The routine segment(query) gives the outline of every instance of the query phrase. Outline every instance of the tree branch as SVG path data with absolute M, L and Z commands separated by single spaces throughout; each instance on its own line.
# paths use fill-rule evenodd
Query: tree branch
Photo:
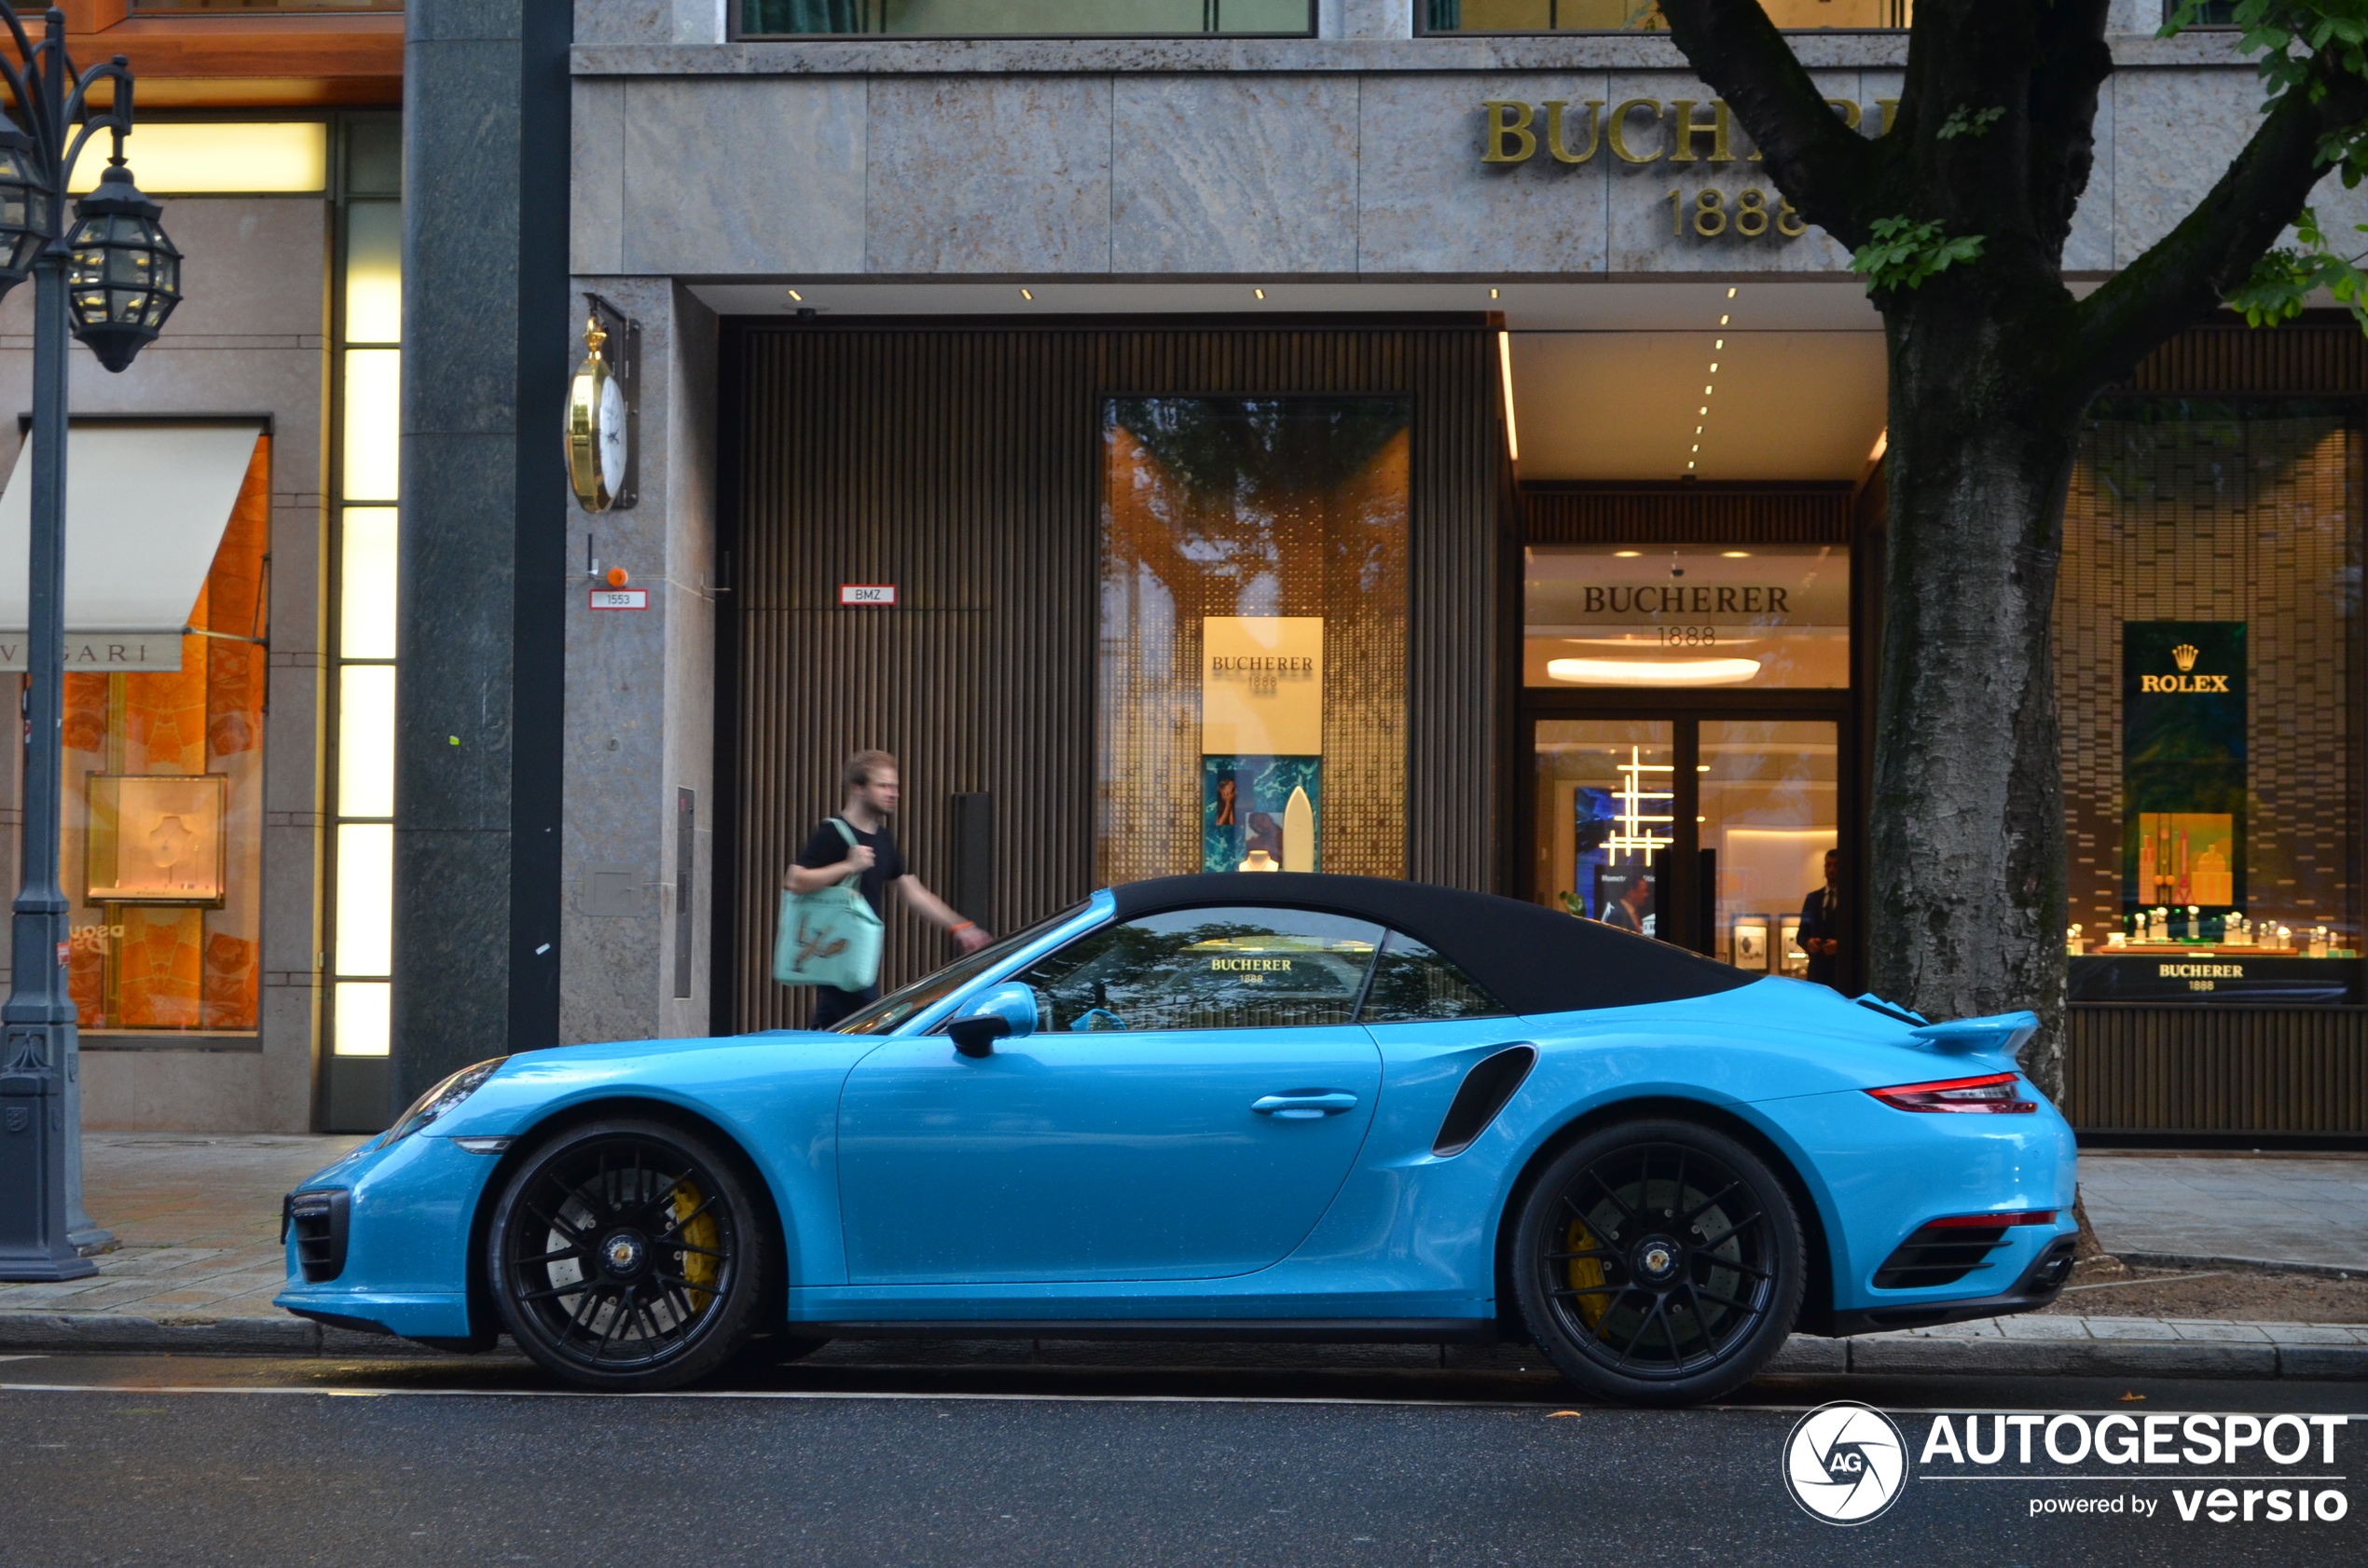
M 2100 89 L 2113 70 L 2111 51 L 2103 40 L 2110 0 L 2067 0 L 2044 11 L 2038 20 L 2038 53 L 2029 96 L 2030 211 L 2040 238 L 2058 263 L 2078 203 L 2088 184 L 2094 162 L 2094 126 Z
M 2077 309 L 2064 369 L 2087 384 L 2075 389 L 2083 397 L 2127 375 L 2144 354 L 2176 331 L 2205 316 L 2250 276 L 2254 263 L 2295 219 L 2316 185 L 2333 170 L 2318 158 L 2322 135 L 2368 120 L 2368 83 L 2328 62 L 2314 65 L 2310 80 L 2288 89 L 2218 183 L 2187 217 Z
M 1660 9 L 1674 41 L 1704 81 L 1718 92 L 1757 144 L 1772 180 L 1802 213 L 1848 246 L 1862 246 L 1869 240 L 1861 204 L 1879 160 L 1874 142 L 1843 126 L 1762 7 L 1754 0 L 1662 0 Z

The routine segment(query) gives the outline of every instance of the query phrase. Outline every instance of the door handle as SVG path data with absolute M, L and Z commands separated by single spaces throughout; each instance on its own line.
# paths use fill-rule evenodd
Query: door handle
M 1351 1093 L 1336 1091 L 1301 1091 L 1261 1096 L 1249 1107 L 1256 1113 L 1288 1120 L 1310 1120 L 1348 1111 L 1357 1105 L 1358 1097 Z

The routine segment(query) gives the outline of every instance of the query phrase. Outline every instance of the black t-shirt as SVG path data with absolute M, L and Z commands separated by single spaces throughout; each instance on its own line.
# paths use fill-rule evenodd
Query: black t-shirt
M 857 842 L 874 850 L 874 863 L 858 878 L 860 893 L 874 911 L 885 918 L 884 897 L 887 887 L 905 873 L 897 842 L 885 826 L 874 832 L 864 832 L 849 821 L 847 826 L 855 832 Z M 844 818 L 820 822 L 795 858 L 794 865 L 809 869 L 819 869 L 840 864 L 847 860 L 850 846 L 834 823 Z

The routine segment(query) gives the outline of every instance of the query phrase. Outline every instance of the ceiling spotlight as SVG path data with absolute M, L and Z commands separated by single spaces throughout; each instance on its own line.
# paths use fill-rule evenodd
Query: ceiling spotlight
M 1730 319 L 1729 315 L 1722 314 L 1719 323 L 1722 327 L 1728 324 Z
M 1731 299 L 1737 296 L 1738 289 L 1731 285 L 1727 292 L 1727 297 Z
M 1706 385 L 1702 395 L 1706 396 L 1713 395 L 1714 390 L 1713 386 Z
M 1749 558 L 1751 552 L 1743 550 L 1730 550 L 1721 552 L 1723 558 Z
M 1613 551 L 1615 557 L 1624 558 L 1633 558 L 1642 556 L 1642 551 L 1630 549 Z
M 1490 290 L 1490 299 L 1494 300 L 1500 297 L 1498 288 L 1492 286 Z
M 1703 431 L 1704 426 L 1698 425 L 1694 433 L 1699 436 Z
M 1723 337 L 1714 341 L 1714 350 L 1723 350 L 1724 342 Z
M 803 302 L 803 296 L 793 286 L 786 290 L 789 296 L 792 301 Z
M 1696 467 L 1696 461 L 1690 459 L 1687 466 L 1689 471 Z
M 1032 301 L 1034 297 L 1032 292 L 1027 287 L 1022 286 L 1020 292 L 1024 300 Z
M 1709 367 L 1710 373 L 1715 374 L 1718 368 L 1718 362 L 1712 362 Z
M 1700 448 L 1699 442 L 1689 448 L 1690 452 L 1698 453 Z
M 1707 412 L 1707 406 L 1698 408 L 1698 415 L 1702 416 L 1706 416 Z
M 1254 287 L 1253 292 L 1256 298 L 1262 301 L 1266 296 L 1265 292 L 1262 287 Z

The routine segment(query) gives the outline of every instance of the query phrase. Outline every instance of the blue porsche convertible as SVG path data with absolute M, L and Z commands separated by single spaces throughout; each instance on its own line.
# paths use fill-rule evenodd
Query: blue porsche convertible
M 2031 1015 L 1933 1024 L 1901 1008 L 1728 967 L 1597 923 L 1505 899 L 1398 882 L 1277 873 L 1177 877 L 1119 887 L 886 997 L 831 1030 L 562 1047 L 478 1064 L 435 1086 L 387 1130 L 287 1197 L 288 1311 L 458 1349 L 489 1347 L 499 1331 L 563 1380 L 608 1391 L 677 1387 L 749 1355 L 784 1361 L 835 1337 L 1095 1337 L 1443 1341 L 1527 1338 L 1589 1392 L 1663 1405 L 1716 1397 L 1752 1378 L 1796 1327 L 1831 1336 L 2025 1311 L 2051 1301 L 2072 1268 L 2073 1136 L 2014 1065 Z

